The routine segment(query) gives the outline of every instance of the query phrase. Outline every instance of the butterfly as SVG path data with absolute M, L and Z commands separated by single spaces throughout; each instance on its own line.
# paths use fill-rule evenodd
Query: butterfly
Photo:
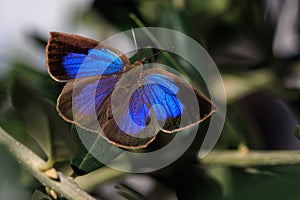
M 141 148 L 145 147 L 154 140 L 157 133 L 160 130 L 167 133 L 172 133 L 184 129 L 201 122 L 206 119 L 216 110 L 212 103 L 198 90 L 189 85 L 183 78 L 164 70 L 156 68 L 144 69 L 142 62 L 138 61 L 131 65 L 128 57 L 120 51 L 111 47 L 105 45 L 100 42 L 82 36 L 58 32 L 50 32 L 50 36 L 46 48 L 46 59 L 47 69 L 50 75 L 54 80 L 66 83 L 57 101 L 57 110 L 59 114 L 63 119 L 89 131 L 97 133 L 109 142 L 119 147 L 128 149 Z

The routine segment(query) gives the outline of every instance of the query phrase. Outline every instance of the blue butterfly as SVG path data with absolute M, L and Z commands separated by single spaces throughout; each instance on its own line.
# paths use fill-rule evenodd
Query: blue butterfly
M 129 149 L 145 147 L 154 140 L 158 130 L 168 133 L 172 133 L 184 129 L 201 122 L 210 116 L 216 110 L 211 102 L 196 89 L 191 87 L 185 80 L 173 74 L 163 70 L 154 68 L 144 70 L 142 62 L 136 62 L 131 65 L 128 57 L 118 50 L 91 39 L 76 35 L 57 32 L 51 32 L 46 49 L 46 60 L 48 72 L 53 79 L 60 82 L 67 82 L 57 100 L 57 110 L 61 117 L 67 121 L 75 124 L 87 130 L 101 134 L 109 142 L 117 146 Z

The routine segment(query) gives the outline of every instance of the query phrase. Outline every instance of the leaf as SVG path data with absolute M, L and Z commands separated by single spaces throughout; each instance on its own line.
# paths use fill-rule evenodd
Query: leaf
M 102 16 L 108 21 L 117 27 L 123 30 L 128 30 L 128 27 L 134 27 L 135 25 L 129 17 L 128 17 L 130 13 L 134 13 L 136 15 L 141 19 L 141 15 L 138 8 L 141 1 L 131 0 L 124 1 L 120 0 L 103 0 L 101 1 L 94 1 L 93 6 L 92 6 L 94 11 L 98 12 Z
M 62 119 L 58 114 L 54 106 L 46 99 L 41 97 L 38 93 L 32 86 L 33 85 L 29 79 L 19 75 L 15 77 L 15 79 L 12 88 L 12 102 L 26 129 L 30 135 L 40 146 L 46 154 L 50 160 L 60 161 L 67 160 L 74 156 L 77 151 L 76 141 L 74 137 L 71 133 L 69 124 Z
M 76 157 L 71 160 L 71 166 L 73 169 L 75 174 L 78 175 L 84 175 L 97 169 L 104 166 L 105 165 L 100 162 L 90 154 L 84 145 L 85 144 L 80 143 L 79 149 L 79 153 Z
M 12 69 L 11 71 L 4 81 L 5 84 L 10 85 L 15 81 L 16 76 L 22 75 L 28 77 L 34 85 L 35 86 L 40 89 L 39 92 L 42 96 L 48 99 L 52 102 L 56 102 L 57 97 L 64 85 L 53 80 L 50 76 L 46 74 L 36 70 L 31 66 L 24 63 L 19 62 L 15 62 L 11 67 Z
M 121 184 L 117 184 L 115 187 L 117 190 L 118 194 L 128 200 L 144 200 L 146 199 L 142 194 L 125 184 L 119 183 Z
M 6 92 L 4 87 L 5 83 L 4 85 L 3 81 L 0 80 L 0 109 L 2 106 L 1 105 L 4 101 L 6 98 Z
M 73 126 L 71 130 L 75 133 L 80 134 L 80 138 L 85 138 L 84 143 L 80 140 L 79 150 L 79 154 L 75 158 L 71 160 L 71 165 L 74 171 L 78 175 L 83 175 L 93 171 L 101 167 L 105 166 L 105 163 L 107 163 L 115 158 L 120 155 L 123 151 L 119 148 L 109 143 L 98 134 L 91 132 L 85 130 L 78 127 Z M 92 155 L 97 155 L 97 158 L 102 158 L 104 162 L 103 164 Z
M 243 169 L 237 168 L 232 168 L 231 173 L 233 177 L 232 179 L 232 183 L 225 183 L 227 184 L 231 184 L 234 186 L 231 191 L 232 195 L 230 199 L 241 199 L 245 200 L 262 199 L 295 199 L 299 198 L 300 193 L 299 188 L 300 179 L 299 169 L 299 165 L 293 166 L 288 166 L 266 167 L 258 168 L 259 170 L 264 171 L 268 171 L 268 173 L 261 173 L 257 174 L 249 173 Z
M 31 200 L 52 200 L 52 198 L 48 195 L 39 190 L 35 190 L 31 198 Z
M 297 125 L 294 130 L 295 135 L 299 140 L 300 138 L 300 125 Z
M 152 60 L 154 58 L 152 57 L 155 52 L 154 53 L 154 49 L 148 48 L 142 48 L 144 49 L 139 49 L 137 53 L 133 55 L 130 59 L 130 62 L 133 63 L 136 61 L 139 61 L 146 57 L 149 58 L 147 57 L 151 57 Z M 145 61 L 149 61 L 151 60 L 147 60 Z

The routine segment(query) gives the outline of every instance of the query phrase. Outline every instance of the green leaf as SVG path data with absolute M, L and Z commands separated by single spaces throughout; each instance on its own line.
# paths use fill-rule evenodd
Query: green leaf
M 79 150 L 79 154 L 75 158 L 71 160 L 71 165 L 74 171 L 78 175 L 83 175 L 93 171 L 101 167 L 105 166 L 105 163 L 107 163 L 115 158 L 120 155 L 123 151 L 119 148 L 107 142 L 103 137 L 98 134 L 91 132 L 85 130 L 78 127 L 73 126 L 72 130 L 74 133 L 79 134 L 80 138 L 85 138 L 84 143 L 80 140 Z M 102 163 L 92 155 L 97 155 L 97 158 L 101 158 L 104 163 Z
M 51 100 L 51 102 L 56 102 L 57 97 L 64 85 L 55 81 L 48 75 L 34 69 L 30 66 L 24 63 L 17 62 L 11 65 L 12 70 L 11 71 L 6 78 L 5 77 L 4 83 L 8 86 L 12 85 L 15 80 L 15 77 L 20 75 L 28 77 L 34 85 L 35 86 L 40 89 L 39 92 L 42 96 L 46 98 Z
M 47 100 L 39 95 L 38 93 L 32 86 L 31 80 L 24 76 L 18 75 L 15 79 L 12 88 L 12 102 L 26 129 L 30 135 L 40 146 L 46 154 L 50 161 L 62 161 L 67 160 L 74 156 L 77 151 L 76 141 L 74 137 L 70 131 L 70 125 L 61 118 L 58 114 L 54 106 Z
M 95 158 L 93 156 L 91 153 L 89 153 L 85 146 L 80 142 L 79 150 L 79 154 L 74 158 L 71 161 L 71 166 L 74 171 L 74 174 L 79 175 L 84 175 L 97 169 L 104 166 L 104 165 Z
M 130 58 L 130 62 L 133 64 L 136 61 L 142 60 L 143 58 L 147 57 L 151 57 L 151 59 L 153 59 L 152 55 L 155 53 L 153 49 L 149 48 L 142 48 L 144 49 L 139 49 L 137 53 Z M 147 61 L 151 61 L 152 60 L 147 60 Z
M 232 188 L 232 195 L 230 199 L 241 199 L 245 200 L 262 199 L 298 199 L 300 194 L 299 187 L 300 181 L 299 165 L 293 166 L 287 166 L 267 167 L 257 168 L 262 171 L 267 171 L 271 173 L 250 173 L 241 168 L 232 168 L 231 170 L 232 178 L 232 184 L 235 188 Z
M 35 190 L 31 198 L 31 200 L 52 200 L 52 198 L 48 195 L 39 190 Z
M 95 11 L 105 18 L 106 20 L 122 30 L 128 30 L 128 27 L 134 27 L 135 24 L 129 19 L 128 14 L 133 13 L 141 18 L 141 16 L 138 8 L 139 8 L 141 1 L 131 0 L 124 1 L 116 0 L 103 0 L 101 1 L 94 1 L 93 6 L 92 6 L 94 11 Z
M 1 79 L 0 82 L 0 109 L 1 107 L 2 102 L 3 103 L 6 98 L 6 93 L 3 81 Z
M 294 131 L 295 135 L 299 140 L 300 138 L 300 125 L 299 125 L 297 126 L 296 126 Z

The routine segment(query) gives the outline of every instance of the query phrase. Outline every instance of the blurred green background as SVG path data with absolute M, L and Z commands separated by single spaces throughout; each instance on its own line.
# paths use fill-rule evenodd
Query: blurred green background
M 32 113 L 22 115 L 16 104 L 12 105 L 12 99 L 23 101 L 30 90 L 23 83 L 34 90 L 39 97 L 20 106 L 26 110 L 32 105 L 43 105 L 38 98 L 45 99 L 53 106 L 63 86 L 50 78 L 46 70 L 45 61 L 45 45 L 51 31 L 59 31 L 83 35 L 101 41 L 114 34 L 138 26 L 129 16 L 133 13 L 147 26 L 165 27 L 185 33 L 200 43 L 209 53 L 221 72 L 226 89 L 228 104 L 227 122 L 215 149 L 237 149 L 242 144 L 253 150 L 287 150 L 300 148 L 300 143 L 294 133 L 296 127 L 299 123 L 300 107 L 300 0 L 168 0 L 164 1 L 152 0 L 139 1 L 135 0 L 62 0 L 43 1 L 33 0 L 22 1 L 12 0 L 0 2 L 0 126 L 20 141 L 25 144 L 45 158 L 45 155 L 28 134 L 28 124 L 24 123 L 24 118 Z M 244 168 L 204 166 L 194 161 L 184 159 L 159 172 L 145 175 L 130 174 L 96 185 L 91 191 L 94 196 L 105 199 L 212 199 L 300 199 L 300 165 L 269 167 Z M 13 200 L 30 199 L 34 190 L 40 187 L 40 183 L 18 165 L 5 148 L 0 146 L 0 199 Z M 31 81 L 16 82 L 16 76 L 23 76 Z M 40 124 L 39 119 L 33 123 Z

